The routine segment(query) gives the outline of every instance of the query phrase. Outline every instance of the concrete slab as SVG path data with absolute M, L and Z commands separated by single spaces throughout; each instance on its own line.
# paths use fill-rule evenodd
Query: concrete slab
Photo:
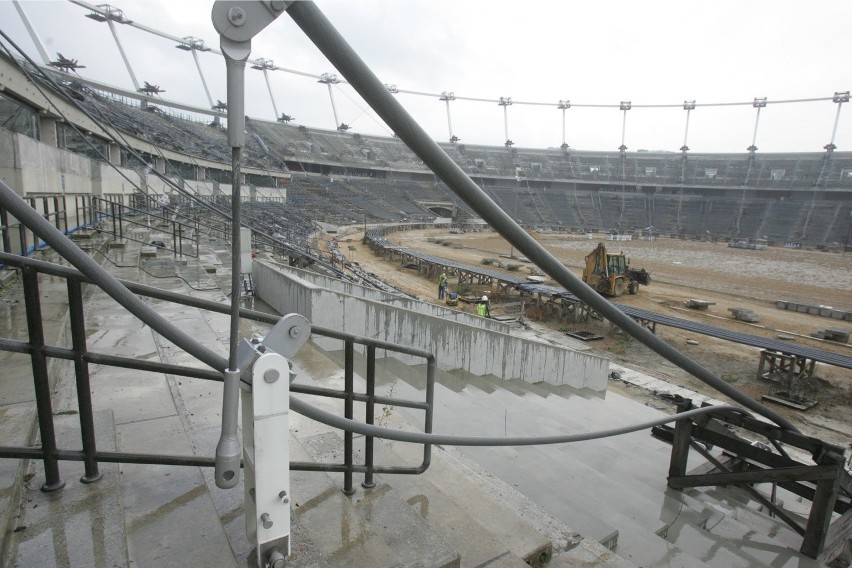
M 459 554 L 433 532 L 411 507 L 399 500 L 387 484 L 379 484 L 368 492 L 359 491 L 353 496 L 344 495 L 339 486 L 323 473 L 293 471 L 291 477 L 294 511 L 301 525 L 308 530 L 312 540 L 330 565 L 357 568 L 373 568 L 379 566 L 423 566 L 452 568 L 459 566 Z M 318 453 L 334 452 L 329 448 L 333 442 L 326 434 L 306 440 Z M 297 444 L 291 446 L 291 460 L 317 458 L 314 454 Z
M 15 537 L 15 566 L 55 566 L 59 568 L 71 568 L 79 566 L 124 566 L 128 564 L 127 548 L 124 537 L 124 522 L 119 469 L 117 464 L 99 464 L 103 478 L 92 484 L 82 484 L 77 480 L 85 473 L 82 462 L 61 462 L 60 467 L 61 477 L 67 482 L 63 489 L 49 493 L 39 491 L 44 475 L 41 461 L 34 461 L 31 466 Z M 76 448 L 80 447 L 79 420 L 77 414 L 54 416 L 59 447 Z M 95 414 L 95 429 L 100 450 L 115 451 L 115 432 L 110 411 Z
M 213 504 L 201 473 L 194 467 L 160 466 L 123 464 L 122 471 L 129 558 L 139 566 L 184 566 L 188 563 L 195 565 L 237 566 L 219 517 Z M 167 454 L 192 454 L 192 449 L 178 416 L 174 416 L 118 425 L 120 451 L 155 452 Z

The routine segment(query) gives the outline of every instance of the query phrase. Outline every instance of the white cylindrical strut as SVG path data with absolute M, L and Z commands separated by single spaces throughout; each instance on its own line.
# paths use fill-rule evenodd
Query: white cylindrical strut
M 446 102 L 446 108 L 448 124 L 449 136 L 452 141 L 453 136 L 453 132 L 451 119 L 450 108 L 450 101 L 448 97 L 445 102 Z
M 507 109 L 508 105 L 503 105 L 504 113 L 504 126 L 505 140 L 508 141 L 510 140 L 508 132 L 508 116 Z
M 275 119 L 277 120 L 280 116 L 278 112 L 277 106 L 274 98 L 273 93 L 268 75 L 267 69 L 264 66 L 263 71 L 271 102 L 273 107 Z
M 192 47 L 191 52 L 193 57 L 201 80 L 202 84 L 208 100 L 210 107 L 213 108 L 213 101 L 206 81 L 202 71 L 196 50 Z
M 685 128 L 683 147 L 687 147 L 687 143 L 689 124 L 691 109 L 687 109 L 686 123 Z
M 44 64 L 46 65 L 50 63 L 50 59 L 42 42 L 36 31 L 31 24 L 23 8 L 18 0 L 13 0 L 13 3 L 27 31 L 42 59 Z
M 120 41 L 114 23 L 111 19 L 107 19 L 107 23 L 111 31 L 118 49 L 130 76 L 136 92 L 140 90 L 140 86 Z
M 758 131 L 760 112 L 762 107 L 758 106 L 756 110 L 756 117 L 754 130 L 752 142 L 751 147 L 756 149 L 756 138 Z
M 625 108 L 622 112 L 623 112 L 623 124 L 622 129 L 621 148 L 625 147 L 626 122 L 627 111 Z
M 338 128 L 341 124 L 339 121 L 334 100 L 331 81 L 325 84 L 327 84 L 329 95 L 334 117 L 335 124 L 335 128 Z
M 830 146 L 834 147 L 834 143 L 839 122 L 839 119 L 842 106 L 842 102 L 838 102 L 838 106 L 836 116 L 832 133 L 830 142 Z

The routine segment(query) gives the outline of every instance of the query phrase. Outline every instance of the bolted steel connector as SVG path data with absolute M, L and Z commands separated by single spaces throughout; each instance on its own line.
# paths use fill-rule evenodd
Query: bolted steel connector
M 228 12 L 228 19 L 233 25 L 238 27 L 244 25 L 246 21 L 246 15 L 245 11 L 241 8 L 237 7 L 232 7 Z
M 278 370 L 274 369 L 267 369 L 264 373 L 263 377 L 266 382 L 271 384 L 276 382 L 280 378 L 280 374 Z
M 260 519 L 262 523 L 263 528 L 266 529 L 270 529 L 273 525 L 274 524 L 270 517 L 268 513 L 265 513 L 261 515 Z

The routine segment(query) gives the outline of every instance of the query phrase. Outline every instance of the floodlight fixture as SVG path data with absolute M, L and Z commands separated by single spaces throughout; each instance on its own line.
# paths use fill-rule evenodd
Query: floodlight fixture
M 444 91 L 440 95 L 439 100 L 444 101 L 452 101 L 456 99 L 454 92 L 450 92 Z
M 758 149 L 756 146 L 757 145 L 752 144 L 752 145 L 746 148 L 749 153 L 753 155 Z
M 571 104 L 570 100 L 559 100 L 557 108 L 560 110 L 565 110 L 571 108 Z
M 843 92 L 835 92 L 833 98 L 833 103 L 845 103 L 850 101 L 850 91 L 845 91 Z
M 344 123 L 340 123 L 340 124 L 337 128 L 338 131 L 344 133 L 350 129 L 351 128 L 349 124 Z
M 62 53 L 57 53 L 57 60 L 48 62 L 48 65 L 55 67 L 65 72 L 74 71 L 81 68 L 85 68 L 87 66 L 79 64 L 78 60 L 65 57 Z
M 115 21 L 124 24 L 129 24 L 133 21 L 124 16 L 123 11 L 108 4 L 96 5 L 96 10 L 94 10 L 85 16 L 98 22 Z
M 260 58 L 256 60 L 256 63 L 250 68 L 257 70 L 277 70 L 278 68 L 274 65 L 274 61 L 270 59 L 264 58 Z
M 767 103 L 767 99 L 768 98 L 765 97 L 761 98 L 754 98 L 753 105 L 754 108 L 761 108 L 766 107 Z
M 460 141 L 461 140 L 458 136 L 452 135 L 449 140 L 451 144 L 454 144 Z
M 279 117 L 277 121 L 285 124 L 295 120 L 295 118 L 285 113 L 282 113 L 280 117 Z
M 399 93 L 399 90 L 396 84 L 389 84 L 387 83 L 384 85 L 391 94 L 395 94 Z
M 628 148 L 626 145 L 622 144 L 618 149 L 622 154 L 624 154 Z
M 685 100 L 683 104 L 683 109 L 688 111 L 693 110 L 695 109 L 696 105 L 695 100 L 690 100 L 692 101 Z
M 626 111 L 631 110 L 632 106 L 632 102 L 630 101 L 621 101 L 620 103 L 620 107 L 619 107 L 621 111 Z
M 513 104 L 512 98 L 510 97 L 500 97 L 498 101 L 498 105 L 501 106 L 505 106 L 503 107 L 509 106 Z
M 204 40 L 191 36 L 187 36 L 182 38 L 182 42 L 175 46 L 178 50 L 179 49 L 186 51 L 210 51 L 210 48 L 206 47 Z

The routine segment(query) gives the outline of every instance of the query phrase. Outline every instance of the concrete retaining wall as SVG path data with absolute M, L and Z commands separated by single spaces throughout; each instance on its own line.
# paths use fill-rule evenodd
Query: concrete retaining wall
M 438 367 L 446 371 L 461 369 L 476 375 L 492 374 L 506 380 L 517 379 L 605 391 L 609 365 L 606 359 L 560 347 L 515 337 L 503 332 L 454 321 L 428 312 L 428 308 L 420 307 L 423 312 L 373 298 L 359 297 L 341 290 L 322 287 L 302 277 L 305 272 L 285 267 L 279 267 L 263 261 L 255 261 L 253 268 L 256 295 L 282 314 L 294 312 L 302 314 L 314 325 L 430 351 L 436 355 Z M 341 349 L 341 342 L 314 337 L 318 344 L 325 349 Z M 420 359 L 408 359 L 394 354 L 406 363 L 420 363 Z

